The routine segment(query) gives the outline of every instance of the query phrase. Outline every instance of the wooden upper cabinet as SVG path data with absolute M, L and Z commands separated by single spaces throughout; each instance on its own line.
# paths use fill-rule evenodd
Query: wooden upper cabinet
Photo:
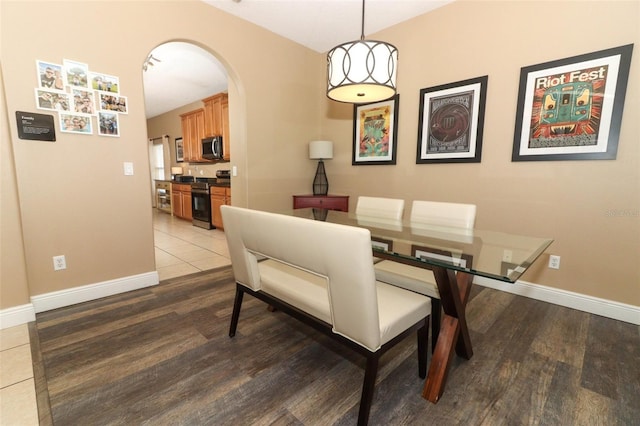
M 180 115 L 181 119 L 182 130 L 184 150 L 184 160 L 188 162 L 205 162 L 210 161 L 202 158 L 201 141 L 205 136 L 205 112 L 203 108 Z
M 206 120 L 205 129 L 205 135 L 206 137 L 222 135 L 222 125 L 223 117 L 222 106 L 223 102 L 228 102 L 228 97 L 227 93 L 219 93 L 203 100 Z
M 223 138 L 223 156 L 224 160 L 230 161 L 230 143 L 229 120 L 229 113 L 228 98 L 225 97 L 222 102 L 221 107 L 222 116 L 221 125 L 221 134 Z
M 204 108 L 188 112 L 180 115 L 181 119 L 182 130 L 184 149 L 184 160 L 187 162 L 211 162 L 215 161 L 202 158 L 201 145 L 201 140 L 206 137 L 217 136 L 222 136 L 223 140 L 223 159 L 229 161 L 230 159 L 230 143 L 229 122 L 228 93 L 220 93 L 202 100 L 204 104 Z

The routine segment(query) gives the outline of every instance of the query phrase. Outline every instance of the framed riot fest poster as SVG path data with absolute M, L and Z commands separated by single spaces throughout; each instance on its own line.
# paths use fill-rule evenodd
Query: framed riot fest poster
M 582 160 L 616 159 L 617 149 L 633 45 L 632 44 L 522 68 L 521 71 L 512 157 L 512 161 Z

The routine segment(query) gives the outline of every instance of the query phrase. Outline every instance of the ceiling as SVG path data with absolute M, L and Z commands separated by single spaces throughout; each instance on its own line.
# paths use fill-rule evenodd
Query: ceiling
M 201 0 L 212 6 L 262 27 L 270 31 L 321 53 L 329 50 L 336 45 L 360 38 L 362 17 L 362 1 L 358 0 Z M 151 118 L 219 92 L 227 90 L 227 75 L 224 67 L 208 52 L 192 44 L 181 42 L 170 42 L 157 47 L 151 53 L 157 61 L 152 59 L 143 75 L 145 97 L 146 117 Z M 453 0 L 367 0 L 365 7 L 365 37 L 379 31 L 452 2 Z

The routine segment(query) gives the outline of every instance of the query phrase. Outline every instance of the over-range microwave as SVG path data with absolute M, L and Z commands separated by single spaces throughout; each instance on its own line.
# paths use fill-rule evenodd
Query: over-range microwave
M 223 160 L 223 149 L 222 136 L 214 136 L 212 137 L 205 138 L 201 140 L 202 150 L 202 157 L 206 159 L 213 160 Z

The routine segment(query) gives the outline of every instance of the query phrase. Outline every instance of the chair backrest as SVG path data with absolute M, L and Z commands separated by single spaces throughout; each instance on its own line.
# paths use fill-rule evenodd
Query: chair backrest
M 399 220 L 402 218 L 405 203 L 403 199 L 398 199 L 375 197 L 359 196 L 357 202 L 355 215 L 376 218 L 381 218 Z
M 476 211 L 476 205 L 454 203 L 423 201 L 416 200 L 412 202 L 412 207 L 410 219 L 412 224 L 432 225 L 446 227 L 469 229 L 473 229 L 475 223 Z
M 371 246 L 371 235 L 367 229 L 224 205 L 221 211 L 233 269 L 236 281 L 256 291 L 261 290 L 260 275 L 257 256 L 267 257 L 309 272 L 326 277 L 333 330 L 372 351 L 378 350 L 381 342 L 378 311 L 376 283 Z

